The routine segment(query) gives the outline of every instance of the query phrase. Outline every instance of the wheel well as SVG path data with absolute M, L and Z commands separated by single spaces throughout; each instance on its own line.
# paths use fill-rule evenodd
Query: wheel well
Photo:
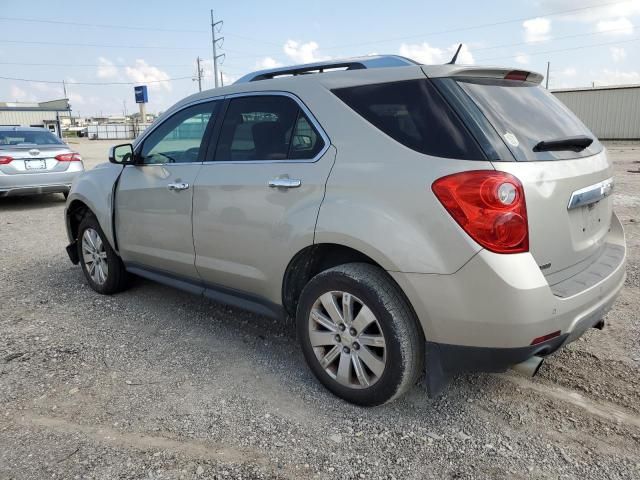
M 298 300 L 303 289 L 314 276 L 323 271 L 336 266 L 348 263 L 359 262 L 371 264 L 382 268 L 378 263 L 366 255 L 352 248 L 336 244 L 317 244 L 305 248 L 296 254 L 289 264 L 284 276 L 282 291 L 283 306 L 289 315 L 295 316 Z
M 73 239 L 77 239 L 78 235 L 79 227 L 82 220 L 86 215 L 86 214 L 91 212 L 88 206 L 79 200 L 73 200 L 67 210 L 67 220 Z

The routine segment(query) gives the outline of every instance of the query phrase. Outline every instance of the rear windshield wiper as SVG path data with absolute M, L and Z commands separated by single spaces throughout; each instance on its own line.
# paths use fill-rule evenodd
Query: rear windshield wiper
M 542 141 L 535 145 L 533 149 L 534 152 L 551 151 L 571 151 L 578 152 L 583 150 L 588 147 L 593 143 L 593 139 L 587 136 L 574 136 L 564 138 Z

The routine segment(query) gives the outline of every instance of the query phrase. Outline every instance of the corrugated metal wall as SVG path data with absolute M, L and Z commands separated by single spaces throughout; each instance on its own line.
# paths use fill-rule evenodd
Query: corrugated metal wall
M 56 111 L 17 111 L 6 110 L 8 111 L 0 111 L 0 125 L 21 126 L 42 125 L 44 120 L 51 121 L 56 121 Z
M 565 91 L 556 91 L 552 93 L 572 110 L 598 138 L 612 140 L 640 140 L 640 85 L 639 87 Z

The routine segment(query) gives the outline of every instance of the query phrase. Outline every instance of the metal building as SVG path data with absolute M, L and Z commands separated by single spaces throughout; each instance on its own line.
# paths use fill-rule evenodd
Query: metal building
M 61 99 L 38 103 L 12 102 L 0 102 L 0 126 L 22 126 L 43 127 L 48 129 L 55 134 L 61 136 L 60 119 L 63 116 L 68 116 L 70 110 L 68 99 Z
M 640 85 L 626 85 L 622 86 L 613 86 L 586 88 L 562 89 L 550 91 L 577 115 L 588 128 L 599 138 L 603 140 L 640 140 Z

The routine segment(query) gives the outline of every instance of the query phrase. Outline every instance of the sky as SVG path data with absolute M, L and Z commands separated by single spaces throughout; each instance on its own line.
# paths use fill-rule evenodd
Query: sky
M 382 3 L 357 0 L 325 0 L 321 2 L 253 1 L 156 0 L 150 1 L 117 0 L 76 2 L 57 0 L 2 0 L 0 27 L 0 101 L 45 101 L 64 97 L 62 81 L 65 81 L 74 116 L 120 115 L 137 111 L 132 86 L 147 83 L 149 90 L 148 112 L 160 112 L 199 88 L 195 80 L 197 56 L 203 59 L 203 89 L 213 88 L 210 9 L 214 11 L 215 21 L 222 20 L 219 36 L 225 37 L 218 52 L 226 55 L 220 68 L 226 84 L 253 70 L 329 59 L 374 54 L 400 54 L 428 64 L 448 62 L 459 43 L 464 43 L 457 63 L 509 66 L 544 73 L 550 61 L 549 88 L 640 83 L 640 0 L 514 0 L 486 2 L 456 0 L 451 2 L 400 0 Z

